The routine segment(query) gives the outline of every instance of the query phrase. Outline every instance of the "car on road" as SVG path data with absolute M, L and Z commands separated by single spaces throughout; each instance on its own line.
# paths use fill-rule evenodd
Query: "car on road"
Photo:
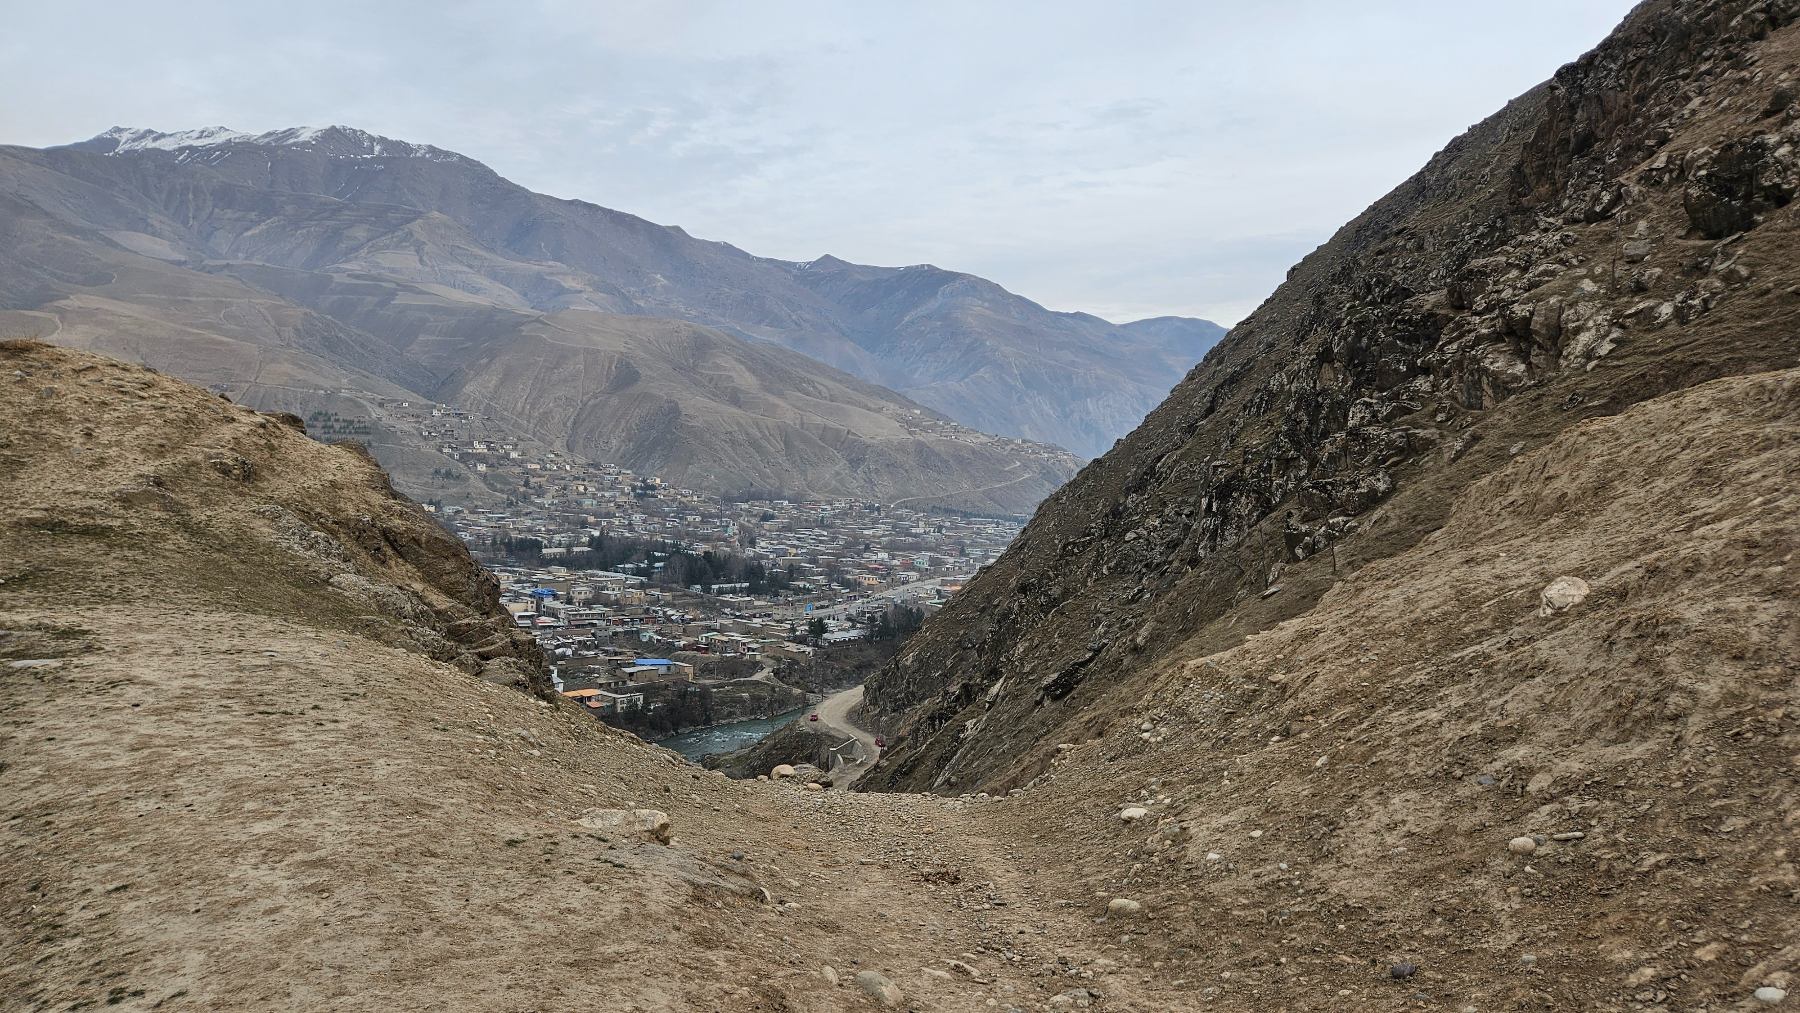
M 809 715 L 808 720 L 812 722 L 816 722 L 820 720 L 820 716 L 816 712 Z
M 881 736 L 877 736 L 874 741 L 875 746 L 878 748 L 885 748 L 885 738 Z

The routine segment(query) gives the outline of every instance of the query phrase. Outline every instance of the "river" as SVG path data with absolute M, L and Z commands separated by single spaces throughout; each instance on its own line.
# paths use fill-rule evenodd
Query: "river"
M 807 711 L 805 706 L 770 718 L 737 722 L 684 732 L 655 742 L 655 744 L 675 751 L 696 762 L 707 754 L 733 751 L 756 743 L 778 728 Z

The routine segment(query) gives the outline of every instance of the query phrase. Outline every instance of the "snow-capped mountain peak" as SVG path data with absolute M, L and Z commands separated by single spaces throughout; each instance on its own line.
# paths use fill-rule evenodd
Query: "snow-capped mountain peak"
M 464 156 L 432 146 L 399 141 L 340 124 L 326 127 L 293 127 L 252 134 L 219 125 L 164 133 L 155 129 L 115 126 L 80 145 L 114 155 L 145 151 L 190 152 L 195 149 L 248 145 L 308 149 L 333 157 L 409 157 L 442 161 L 459 160 Z

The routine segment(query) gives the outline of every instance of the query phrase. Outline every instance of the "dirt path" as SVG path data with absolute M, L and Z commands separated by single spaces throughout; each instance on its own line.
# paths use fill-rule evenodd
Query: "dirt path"
M 825 698 L 812 712 L 818 714 L 821 724 L 836 732 L 853 738 L 860 746 L 860 758 L 846 764 L 832 774 L 832 783 L 839 788 L 847 788 L 855 784 L 879 758 L 880 750 L 873 733 L 859 727 L 850 721 L 848 713 L 862 702 L 863 689 L 860 685 Z
M 1107 984 L 1085 978 L 1110 943 L 1085 910 L 1063 907 L 1005 851 L 972 830 L 981 804 L 921 796 L 807 792 L 786 784 L 735 782 L 702 772 L 574 712 L 351 635 L 268 618 L 187 608 L 191 626 L 168 629 L 160 609 L 6 614 L 0 626 L 64 630 L 30 650 L 61 657 L 0 680 L 5 801 L 0 817 L 0 1006 L 53 1010 L 89 1002 L 129 1009 L 360 1009 L 837 1011 L 875 1008 L 851 981 L 857 970 L 876 970 L 904 988 L 907 1008 L 926 1010 L 1036 1009 L 1069 988 L 1106 988 L 1109 1009 L 1166 1009 L 1129 1003 L 1125 963 Z M 674 820 L 672 846 L 589 832 L 574 821 L 591 807 L 657 807 Z

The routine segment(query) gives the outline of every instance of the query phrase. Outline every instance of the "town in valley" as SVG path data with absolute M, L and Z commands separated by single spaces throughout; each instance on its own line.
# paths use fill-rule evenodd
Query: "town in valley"
M 389 446 L 429 447 L 436 463 L 427 473 L 395 468 L 400 481 L 500 579 L 502 602 L 519 626 L 531 630 L 550 660 L 555 688 L 603 719 L 654 738 L 700 726 L 787 714 L 860 680 L 1018 535 L 1025 518 L 975 515 L 940 506 L 792 497 L 773 489 L 722 497 L 681 487 L 613 465 L 592 463 L 533 439 L 490 414 L 444 404 L 364 398 L 365 415 L 315 411 L 305 420 L 310 433 L 320 440 L 352 439 L 369 444 L 379 457 Z

